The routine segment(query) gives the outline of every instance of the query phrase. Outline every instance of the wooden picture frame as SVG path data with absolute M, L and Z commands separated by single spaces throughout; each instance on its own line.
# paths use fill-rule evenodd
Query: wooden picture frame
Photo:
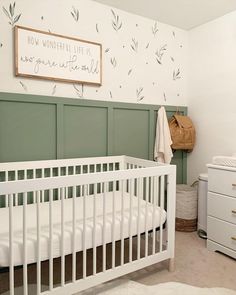
M 15 47 L 15 75 L 30 78 L 34 78 L 73 83 L 96 85 L 102 85 L 102 45 L 98 43 L 52 33 L 15 25 L 14 31 Z

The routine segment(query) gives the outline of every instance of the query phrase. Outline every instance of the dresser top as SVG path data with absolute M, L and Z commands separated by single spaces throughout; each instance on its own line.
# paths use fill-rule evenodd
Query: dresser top
M 223 166 L 212 164 L 207 164 L 207 168 L 210 169 L 208 168 L 213 169 L 218 169 L 223 170 L 236 172 L 236 167 L 225 166 L 221 165 Z

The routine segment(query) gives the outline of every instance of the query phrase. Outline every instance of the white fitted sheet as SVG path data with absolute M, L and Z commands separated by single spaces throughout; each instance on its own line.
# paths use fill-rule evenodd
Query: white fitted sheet
M 223 166 L 236 167 L 236 156 L 216 156 L 214 157 L 213 158 L 212 163 L 216 165 Z
M 37 204 L 31 204 L 27 206 L 27 263 L 35 263 L 37 259 Z M 13 249 L 14 257 L 14 265 L 23 265 L 23 206 L 18 206 L 13 208 L 13 217 L 14 239 Z M 9 266 L 9 208 L 0 208 L 0 267 L 4 267 Z M 49 202 L 40 203 L 41 236 L 40 240 L 41 252 L 41 261 L 48 260 L 50 256 L 49 221 Z M 133 237 L 138 231 L 137 223 L 138 215 L 138 198 L 134 196 L 130 197 L 130 194 L 124 194 L 124 238 L 129 237 L 130 211 L 130 198 L 132 198 L 132 224 L 131 229 Z M 72 229 L 73 217 L 72 218 L 73 203 L 73 199 L 64 199 L 64 218 L 65 222 L 64 241 L 64 250 L 65 256 L 73 252 L 72 242 L 73 244 L 73 233 Z M 61 201 L 53 201 L 53 257 L 61 257 Z M 86 249 L 93 248 L 93 220 L 94 196 L 86 196 Z M 76 198 L 76 252 L 83 250 L 83 198 Z M 103 245 L 103 195 L 97 195 L 96 200 L 96 219 L 96 246 Z M 112 242 L 113 222 L 113 202 L 112 193 L 106 194 L 106 208 L 105 239 L 106 243 Z M 153 229 L 153 208 L 155 211 L 155 227 L 158 227 L 166 221 L 166 212 L 148 202 L 147 211 L 147 230 Z M 121 240 L 121 221 L 122 215 L 121 210 L 122 198 L 120 192 L 115 192 L 115 199 L 116 206 L 115 219 L 115 240 Z M 145 200 L 140 200 L 140 233 L 145 232 L 145 226 L 146 204 Z

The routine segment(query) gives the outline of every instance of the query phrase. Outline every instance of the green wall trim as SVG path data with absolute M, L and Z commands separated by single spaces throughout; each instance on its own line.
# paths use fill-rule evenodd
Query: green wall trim
M 113 109 L 110 105 L 108 108 L 108 115 L 107 122 L 108 126 L 107 131 L 107 154 L 108 156 L 112 156 L 113 154 L 113 140 L 114 142 L 113 134 L 114 130 L 113 129 L 113 117 L 114 119 Z
M 57 127 L 57 132 L 56 136 L 57 142 L 57 159 L 62 159 L 64 156 L 64 143 L 63 139 L 64 135 L 63 134 L 64 130 L 63 125 L 64 117 L 63 113 L 64 111 L 64 107 L 62 103 L 58 103 L 57 105 L 56 103 L 57 111 L 57 115 L 56 119 L 57 123 L 56 125 Z
M 88 106 L 120 108 L 125 109 L 130 109 L 145 110 L 143 109 L 157 111 L 160 107 L 160 105 L 144 104 L 120 102 L 103 101 L 99 100 L 80 99 L 68 98 L 64 97 L 42 96 L 30 94 L 24 94 L 12 93 L 0 92 L 0 101 L 9 101 L 26 102 L 35 103 L 52 104 L 73 105 Z M 165 105 L 166 111 L 174 112 L 178 109 L 181 113 L 187 113 L 187 107 L 183 106 L 173 106 Z
M 153 151 L 155 136 L 155 129 L 157 113 L 160 106 L 156 105 L 93 100 L 46 96 L 26 94 L 6 93 L 0 92 L 0 162 L 68 158 L 94 156 L 100 156 L 126 154 L 132 156 L 153 160 Z M 187 153 L 180 151 L 176 151 L 172 162 L 177 165 L 177 183 L 186 183 L 187 179 Z M 187 107 L 171 106 L 165 106 L 168 118 L 176 112 L 177 108 L 183 114 L 187 114 Z

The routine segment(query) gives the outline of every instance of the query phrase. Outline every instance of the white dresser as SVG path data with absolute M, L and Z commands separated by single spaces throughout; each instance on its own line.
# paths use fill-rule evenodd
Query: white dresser
M 208 234 L 207 247 L 208 249 L 214 251 L 219 251 L 228 255 L 236 259 L 236 168 L 226 167 L 227 166 L 208 165 L 208 192 L 207 227 L 207 236 Z

